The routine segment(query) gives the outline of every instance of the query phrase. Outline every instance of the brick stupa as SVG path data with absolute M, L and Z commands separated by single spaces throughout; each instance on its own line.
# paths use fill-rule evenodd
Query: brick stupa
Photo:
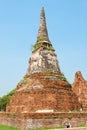
M 73 93 L 71 85 L 68 82 L 65 77 L 61 72 L 55 51 L 49 39 L 47 30 L 46 23 L 44 8 L 42 8 L 41 12 L 40 21 L 40 25 L 37 37 L 37 40 L 35 44 L 33 45 L 33 49 L 32 54 L 29 60 L 29 64 L 28 68 L 27 73 L 23 78 L 18 84 L 16 93 L 12 96 L 9 104 L 7 105 L 6 110 L 8 112 L 51 112 L 65 111 L 80 110 L 80 104 L 79 104 L 77 96 Z

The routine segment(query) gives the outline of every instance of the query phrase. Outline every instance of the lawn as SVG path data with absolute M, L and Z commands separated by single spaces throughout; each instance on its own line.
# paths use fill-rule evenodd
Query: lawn
M 0 130 L 22 130 L 18 128 L 15 128 L 11 126 L 0 125 Z M 40 130 L 54 130 L 52 129 L 40 128 L 37 129 Z M 31 130 L 38 130 L 36 129 L 28 129 Z
M 18 128 L 16 128 L 9 126 L 0 125 L 0 130 L 21 130 Z

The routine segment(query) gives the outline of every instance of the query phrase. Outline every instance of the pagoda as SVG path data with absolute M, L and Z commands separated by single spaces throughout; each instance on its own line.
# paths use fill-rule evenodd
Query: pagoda
M 57 56 L 55 52 L 55 50 L 49 39 L 46 25 L 46 21 L 44 8 L 42 8 L 40 18 L 40 24 L 39 28 L 36 42 L 33 46 L 32 54 L 29 60 L 29 64 L 28 67 L 27 72 L 24 76 L 22 80 L 18 83 L 16 92 L 15 93 L 11 98 L 10 103 L 7 105 L 6 110 L 8 112 L 27 112 L 25 113 L 32 112 L 52 112 L 65 111 L 80 110 L 80 104 L 76 95 L 72 90 L 72 86 L 69 83 L 64 75 L 65 74 L 62 74 L 60 69 Z
M 54 51 L 55 51 L 49 39 L 48 34 L 47 28 L 46 26 L 46 22 L 44 9 L 43 7 L 41 11 L 40 22 L 40 26 L 38 31 L 37 40 L 35 44 L 33 45 L 33 49 L 31 59 L 30 57 L 28 71 L 29 74 L 37 72 L 42 72 L 46 71 L 57 72 L 61 73 L 60 70 L 58 63 L 57 57 Z

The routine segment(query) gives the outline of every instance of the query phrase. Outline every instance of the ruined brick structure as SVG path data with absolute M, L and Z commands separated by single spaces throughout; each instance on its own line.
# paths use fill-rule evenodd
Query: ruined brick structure
M 73 85 L 73 90 L 76 94 L 80 103 L 82 104 L 81 108 L 83 109 L 81 110 L 87 111 L 87 82 L 83 77 L 80 71 L 78 71 L 77 73 L 76 71 L 75 78 Z
M 6 110 L 8 112 L 51 112 L 65 111 L 80 110 L 81 106 L 76 95 L 72 90 L 72 87 L 68 82 L 63 74 L 61 73 L 59 65 L 55 51 L 49 39 L 46 25 L 46 21 L 45 17 L 44 8 L 42 8 L 41 13 L 40 21 L 40 25 L 37 37 L 37 40 L 33 47 L 32 55 L 31 55 L 28 68 L 27 73 L 19 83 L 18 83 L 16 92 L 12 97 L 9 104 L 7 105 Z

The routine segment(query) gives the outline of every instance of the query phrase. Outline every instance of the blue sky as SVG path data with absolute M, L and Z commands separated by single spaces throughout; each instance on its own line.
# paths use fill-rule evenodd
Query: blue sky
M 25 74 L 27 70 L 28 66 L 28 61 L 31 55 L 31 47 L 36 41 L 40 18 L 40 11 L 42 7 L 43 5 L 45 9 L 45 10 L 47 26 L 50 40 L 55 48 L 61 70 L 65 75 L 70 83 L 73 83 L 75 72 L 80 70 L 82 73 L 85 79 L 87 79 L 87 0 L 35 0 L 0 0 L 0 96 L 6 94 L 11 90 L 16 87 L 17 84 Z

